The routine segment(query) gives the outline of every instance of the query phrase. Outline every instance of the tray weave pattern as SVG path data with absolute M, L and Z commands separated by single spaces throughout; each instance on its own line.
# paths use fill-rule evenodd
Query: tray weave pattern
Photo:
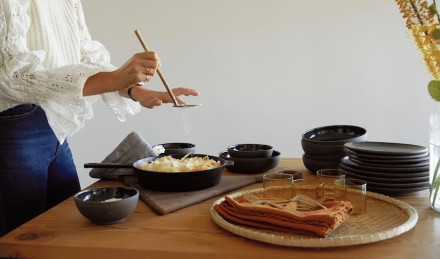
M 417 211 L 411 206 L 399 200 L 380 194 L 369 192 L 367 194 L 367 211 L 359 215 L 352 215 L 341 225 L 324 238 L 295 234 L 285 233 L 247 227 L 230 222 L 224 219 L 215 211 L 214 206 L 225 199 L 221 198 L 214 202 L 210 210 L 213 221 L 221 227 L 237 235 L 250 239 L 277 245 L 295 247 L 334 247 L 347 246 L 371 243 L 392 238 L 402 234 L 410 230 L 416 225 L 418 218 Z M 236 192 L 227 196 L 235 199 L 241 196 L 242 192 Z M 253 190 L 254 193 L 262 193 L 262 188 Z

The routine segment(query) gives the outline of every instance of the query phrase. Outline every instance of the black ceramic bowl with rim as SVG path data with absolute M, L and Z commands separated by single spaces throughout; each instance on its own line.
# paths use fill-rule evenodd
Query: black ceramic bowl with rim
M 306 142 L 329 145 L 342 145 L 348 142 L 353 142 L 366 141 L 367 134 L 367 130 L 363 128 L 358 126 L 348 125 L 329 125 L 331 126 L 316 127 L 318 128 L 310 129 L 303 133 L 302 139 Z
M 307 131 L 302 135 L 301 144 L 304 151 L 307 155 L 316 156 L 323 156 L 336 155 L 344 152 L 344 144 L 352 142 L 363 142 L 367 140 L 367 131 L 363 128 L 358 126 L 346 125 L 334 125 L 330 126 L 325 126 L 312 129 Z
M 279 164 L 281 157 L 281 152 L 274 150 L 271 157 L 263 158 L 235 158 L 231 157 L 228 151 L 224 151 L 219 154 L 220 158 L 221 158 L 227 161 L 233 161 L 233 163 L 225 166 L 228 170 L 232 172 L 245 173 L 259 173 L 267 171 L 274 168 Z
M 158 144 L 154 146 L 153 147 L 154 150 L 163 150 L 163 154 L 162 152 L 161 155 L 165 155 L 178 154 L 185 155 L 189 153 L 194 154 L 196 151 L 196 145 L 191 143 L 182 143 L 176 142 L 174 143 L 168 143 Z
M 271 145 L 261 144 L 235 144 L 237 145 L 232 145 L 227 148 L 230 157 L 235 158 L 266 158 L 271 157 L 273 152 L 273 148 Z

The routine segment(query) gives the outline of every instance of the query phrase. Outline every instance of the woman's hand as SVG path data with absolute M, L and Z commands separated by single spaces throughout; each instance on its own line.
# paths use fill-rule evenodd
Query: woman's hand
M 88 78 L 84 86 L 83 91 L 84 96 L 94 95 L 126 89 L 131 86 L 142 82 L 149 81 L 156 71 L 160 66 L 160 62 L 158 57 L 155 52 L 149 51 L 147 52 L 136 53 L 119 68 L 111 72 L 100 72 Z
M 159 59 L 155 52 L 149 51 L 135 54 L 123 65 L 119 68 L 113 72 L 115 76 L 117 88 L 116 90 L 120 90 L 141 82 L 149 81 L 156 71 L 160 66 Z
M 131 91 L 131 96 L 143 106 L 150 109 L 163 104 L 164 103 L 171 103 L 173 102 L 171 98 L 167 92 L 156 91 L 141 87 L 137 86 L 134 86 Z M 177 103 L 181 105 L 186 103 L 180 99 L 179 96 L 197 96 L 199 95 L 198 91 L 190 88 L 179 87 L 172 89 L 174 95 L 175 95 Z M 129 96 L 126 94 L 123 94 L 121 91 L 119 92 L 125 96 Z M 126 89 L 125 92 L 126 93 Z

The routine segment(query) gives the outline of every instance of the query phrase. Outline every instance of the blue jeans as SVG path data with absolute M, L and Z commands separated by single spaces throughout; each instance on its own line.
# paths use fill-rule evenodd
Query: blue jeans
M 70 149 L 66 140 L 61 146 L 48 123 L 45 113 L 39 106 L 29 104 L 16 106 L 0 113 L 0 237 L 10 231 L 76 193 L 80 190 L 79 180 Z

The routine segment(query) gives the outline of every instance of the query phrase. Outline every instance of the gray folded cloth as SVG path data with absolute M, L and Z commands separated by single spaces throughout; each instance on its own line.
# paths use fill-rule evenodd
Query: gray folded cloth
M 140 193 L 139 197 L 143 201 L 158 215 L 164 215 L 175 211 L 198 203 L 228 192 L 233 191 L 256 182 L 256 178 L 251 176 L 245 176 L 236 175 L 232 176 L 222 176 L 222 177 L 218 185 L 206 189 L 183 192 L 169 192 L 157 191 L 143 188 L 134 176 L 126 176 L 121 178 L 121 181 L 126 185 L 138 189 Z
M 157 156 L 153 149 L 148 143 L 142 136 L 135 132 L 131 132 L 101 163 L 119 163 L 132 164 L 136 161 L 143 158 L 154 156 Z M 115 180 L 119 180 L 120 176 L 135 175 L 135 172 L 133 168 L 94 168 L 89 173 L 90 177 L 94 178 Z

